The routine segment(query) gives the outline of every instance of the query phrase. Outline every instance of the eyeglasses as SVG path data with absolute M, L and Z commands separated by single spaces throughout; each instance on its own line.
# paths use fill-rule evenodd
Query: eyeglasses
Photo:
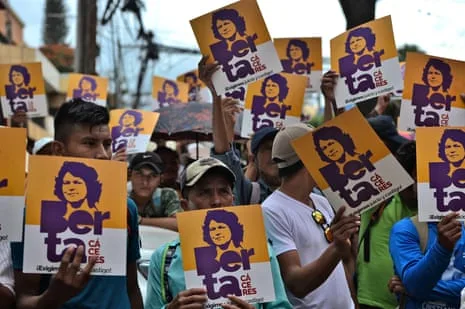
M 330 226 L 327 222 L 325 217 L 324 216 L 319 210 L 315 209 L 312 213 L 312 217 L 317 224 L 321 227 L 324 233 L 326 239 L 328 243 L 331 243 L 333 240 L 333 236 L 331 231 Z

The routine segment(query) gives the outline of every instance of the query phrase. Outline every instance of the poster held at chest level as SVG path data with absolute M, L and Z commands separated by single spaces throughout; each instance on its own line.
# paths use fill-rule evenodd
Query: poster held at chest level
M 417 146 L 418 210 L 419 221 L 439 221 L 446 215 L 452 212 L 459 212 L 458 220 L 465 221 L 465 195 L 464 191 L 465 183 L 465 129 L 462 127 L 425 127 L 423 128 L 417 128 L 416 133 Z
M 95 103 L 101 106 L 106 106 L 107 97 L 108 79 L 102 77 L 90 75 L 76 74 L 69 74 L 69 79 L 67 96 L 67 100 L 76 98 L 80 98 L 87 101 Z
M 392 24 L 390 15 L 382 18 L 360 25 L 334 38 L 330 41 L 331 49 L 331 67 L 339 73 L 340 77 L 335 88 L 335 98 L 338 107 L 342 108 L 349 104 L 353 104 L 386 94 L 392 93 L 402 88 L 402 77 L 393 32 Z
M 465 62 L 458 61 L 426 55 L 418 53 L 407 53 L 406 64 L 405 89 L 404 89 L 401 107 L 399 129 L 405 131 L 413 131 L 418 127 L 459 126 L 465 126 L 465 103 L 460 98 L 460 94 L 465 91 Z
M 124 163 L 115 161 L 83 159 L 75 158 L 40 156 L 31 156 L 30 161 L 26 209 L 26 222 L 24 244 L 24 259 L 23 272 L 28 273 L 56 273 L 65 249 L 70 246 L 83 246 L 85 250 L 85 255 L 82 262 L 82 267 L 88 262 L 90 257 L 96 257 L 96 264 L 92 272 L 93 275 L 117 276 L 124 276 L 126 272 L 127 217 L 128 213 L 127 206 L 126 187 L 127 169 Z
M 414 181 L 402 167 L 379 138 L 357 108 L 354 108 L 325 123 L 314 131 L 292 142 L 294 148 L 315 181 L 335 209 L 346 206 L 346 214 L 359 213 L 375 206 L 411 185 Z
M 115 153 L 121 148 L 125 148 L 127 154 L 133 154 L 146 151 L 147 147 L 159 118 L 159 113 L 139 110 L 129 110 L 119 109 L 110 111 L 110 122 L 112 142 L 112 152 Z
M 283 67 L 283 72 L 288 73 L 308 76 L 307 89 L 319 93 L 322 76 L 322 61 L 323 63 L 322 52 L 321 38 L 277 38 L 273 40 Z
M 233 294 L 252 304 L 275 301 L 275 297 L 273 279 L 261 207 L 257 205 L 239 206 L 204 210 L 188 211 L 177 215 L 180 237 L 186 286 L 187 289 L 203 287 L 207 288 L 207 308 L 219 308 L 219 305 L 229 301 L 226 295 Z
M 209 55 L 209 62 L 218 62 L 221 67 L 212 77 L 213 86 L 218 94 L 224 94 L 240 87 L 244 87 L 248 84 L 282 71 L 282 67 L 275 48 L 267 29 L 266 25 L 256 1 L 239 1 L 199 17 L 191 20 L 191 25 L 197 40 L 202 55 Z
M 26 144 L 26 129 L 20 128 L 0 128 L 0 139 L 2 142 L 0 145 L 0 241 L 21 241 L 22 237 L 23 218 L 25 202 L 25 184 Z
M 245 137 L 249 137 L 263 127 L 270 127 L 281 128 L 293 123 L 300 122 L 300 118 L 302 113 L 302 109 L 308 77 L 304 75 L 300 75 L 285 73 L 279 73 L 248 85 L 245 105 L 243 113 L 241 136 Z
M 48 108 L 46 100 L 46 96 L 42 71 L 41 63 L 24 63 L 15 65 L 5 64 L 0 64 L 0 92 L 3 114 L 8 117 L 12 116 L 15 112 L 22 111 L 26 112 L 27 117 L 31 118 L 38 117 L 43 117 L 48 115 Z

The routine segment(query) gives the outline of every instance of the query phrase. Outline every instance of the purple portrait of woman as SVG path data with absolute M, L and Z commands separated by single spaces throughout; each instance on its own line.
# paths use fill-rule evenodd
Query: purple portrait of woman
M 370 159 L 373 153 L 369 150 L 363 154 L 357 153 L 355 145 L 350 135 L 344 132 L 339 127 L 333 126 L 328 127 L 322 127 L 313 133 L 313 141 L 317 152 L 321 160 L 329 164 L 319 169 L 322 175 L 333 191 L 338 192 L 341 198 L 345 200 L 350 207 L 356 207 L 368 200 L 373 196 L 379 194 L 379 191 L 368 181 L 361 180 L 366 174 L 375 170 L 375 168 Z M 356 181 L 359 180 L 353 187 L 347 187 L 350 180 Z M 356 193 L 355 197 L 350 193 Z
M 112 145 L 112 149 L 113 153 L 117 152 L 119 149 L 127 147 L 128 138 L 135 137 L 144 129 L 138 126 L 143 122 L 143 114 L 135 110 L 126 110 L 120 117 L 119 122 L 118 120 L 119 125 L 112 128 L 111 132 L 111 136 L 113 141 Z
M 437 205 L 439 211 L 444 211 L 453 210 L 451 211 L 465 210 L 465 193 L 462 192 L 465 185 L 465 132 L 459 129 L 445 129 L 438 146 L 438 157 L 444 162 L 429 162 L 429 168 L 430 188 L 434 189 L 434 195 L 436 199 Z M 446 189 L 452 185 L 456 187 L 455 192 L 446 192 Z M 452 198 L 446 205 L 446 197 Z
M 189 91 L 188 93 L 189 97 L 189 101 L 195 101 L 198 92 L 200 88 L 197 75 L 193 72 L 189 72 L 185 74 L 184 73 L 183 81 L 189 85 Z
M 6 96 L 9 101 L 10 107 L 12 112 L 23 111 L 28 112 L 28 106 L 26 100 L 34 98 L 34 91 L 37 89 L 34 87 L 29 87 L 31 80 L 31 76 L 28 70 L 25 66 L 17 65 L 12 65 L 9 72 L 9 80 L 10 84 L 5 85 Z
M 309 75 L 311 72 L 311 68 L 314 64 L 307 61 L 310 55 L 310 50 L 306 42 L 302 40 L 296 39 L 290 39 L 286 51 L 287 59 L 281 59 L 281 63 L 283 67 L 283 72 L 290 73 L 300 74 L 304 74 Z
M 450 65 L 440 59 L 430 58 L 423 69 L 422 76 L 422 80 L 424 84 L 414 84 L 412 96 L 412 105 L 414 106 L 415 122 L 416 126 L 440 126 L 440 116 L 437 112 L 444 111 L 451 111 L 452 103 L 456 100 L 456 96 L 452 96 L 448 92 L 452 84 L 453 78 Z M 425 112 L 424 109 L 429 106 L 433 109 Z
M 80 98 L 89 101 L 96 101 L 99 96 L 99 94 L 95 92 L 97 88 L 97 83 L 95 79 L 89 76 L 83 76 L 79 82 L 78 88 L 73 90 L 73 98 Z
M 179 98 L 178 97 L 179 93 L 179 89 L 177 84 L 173 81 L 169 80 L 165 80 L 162 86 L 162 91 L 158 91 L 158 100 L 160 107 L 165 107 L 171 104 L 175 103 L 179 103 L 181 102 Z

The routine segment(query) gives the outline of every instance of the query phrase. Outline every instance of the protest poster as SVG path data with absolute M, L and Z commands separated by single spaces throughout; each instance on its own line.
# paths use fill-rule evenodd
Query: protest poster
M 282 71 L 282 66 L 260 10 L 256 1 L 239 1 L 196 18 L 190 21 L 202 55 L 209 55 L 208 63 L 218 62 L 221 68 L 213 74 L 212 79 L 213 85 L 217 93 L 221 95 L 235 90 L 241 87 L 245 88 L 248 84 Z
M 313 38 L 278 38 L 274 39 L 274 43 L 283 68 L 283 72 L 293 74 L 305 75 L 308 76 L 308 80 L 307 89 L 314 92 L 319 92 L 321 83 L 323 66 L 321 38 L 317 37 Z
M 87 101 L 92 102 L 105 107 L 107 102 L 107 97 L 108 79 L 103 77 L 73 73 L 69 75 L 69 79 L 67 96 L 67 100 L 76 98 L 80 98 Z
M 26 129 L 22 128 L 0 128 L 0 139 L 2 142 L 0 145 L 0 241 L 9 241 L 13 242 L 22 240 L 23 224 L 23 218 L 25 203 L 25 182 L 26 160 Z
M 308 77 L 304 75 L 300 75 L 285 73 L 279 73 L 248 85 L 242 123 L 241 136 L 247 138 L 262 127 L 270 127 L 281 128 L 290 124 L 300 122 L 305 93 Z
M 417 152 L 417 174 L 418 214 L 419 221 L 424 222 L 439 222 L 443 217 L 452 212 L 459 212 L 458 220 L 465 221 L 465 195 L 464 191 L 465 183 L 465 128 L 461 127 L 420 127 L 416 129 Z
M 192 70 L 182 74 L 178 76 L 176 80 L 179 82 L 187 83 L 189 85 L 188 96 L 188 101 L 191 102 L 193 101 L 203 103 L 207 103 L 212 101 L 211 96 L 209 90 L 205 84 L 200 80 L 198 70 Z
M 29 169 L 26 205 L 26 222 L 24 244 L 24 260 L 23 269 L 24 273 L 40 273 L 51 274 L 57 272 L 64 252 L 70 246 L 83 246 L 85 253 L 82 262 L 82 268 L 88 262 L 90 257 L 96 258 L 96 264 L 92 271 L 92 275 L 118 276 L 126 276 L 127 238 L 127 218 L 128 214 L 126 193 L 127 167 L 125 163 L 111 160 L 99 160 L 54 156 L 31 156 Z
M 393 32 L 392 24 L 390 15 L 382 18 L 374 20 L 353 28 L 334 38 L 330 41 L 331 53 L 331 67 L 338 72 L 340 76 L 335 89 L 335 96 L 337 107 L 342 108 L 349 104 L 353 104 L 386 94 L 393 93 L 397 90 L 402 88 L 402 77 Z
M 43 117 L 48 115 L 48 107 L 46 101 L 46 96 L 42 71 L 41 62 L 36 63 L 6 64 L 0 64 L 0 93 L 3 113 L 6 117 L 10 117 L 15 113 L 19 111 L 25 111 L 28 118 Z
M 274 286 L 262 212 L 260 205 L 252 205 L 188 211 L 177 214 L 183 261 L 186 289 L 202 287 L 206 287 L 208 300 L 205 308 L 215 308 L 219 305 L 229 302 L 227 295 L 235 295 L 251 304 L 275 301 Z
M 465 92 L 465 62 L 436 57 L 418 53 L 407 53 L 405 84 L 401 106 L 399 129 L 405 131 L 413 131 L 418 127 L 459 126 L 465 126 L 465 103 L 460 99 L 460 94 Z
M 133 154 L 146 151 L 157 122 L 159 118 L 159 113 L 139 110 L 132 110 L 118 109 L 110 111 L 110 123 L 112 142 L 112 152 L 115 153 L 121 148 L 125 148 L 127 154 Z
M 352 108 L 304 136 L 292 142 L 294 148 L 315 181 L 335 209 L 346 206 L 346 214 L 359 213 L 378 205 L 392 196 L 413 184 L 412 179 L 380 139 L 357 108 Z
M 153 104 L 153 110 L 157 110 L 160 108 L 166 107 L 172 104 L 181 103 L 187 103 L 189 100 L 189 85 L 186 83 L 164 78 L 163 77 L 155 76 L 152 82 L 152 94 L 154 103 Z

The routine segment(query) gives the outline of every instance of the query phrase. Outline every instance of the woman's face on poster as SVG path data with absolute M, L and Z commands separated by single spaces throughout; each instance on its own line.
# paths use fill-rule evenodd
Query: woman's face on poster
M 209 226 L 210 238 L 216 246 L 221 246 L 227 243 L 231 240 L 232 235 L 231 230 L 227 224 L 213 220 L 211 220 Z
M 333 139 L 330 139 L 326 140 L 322 140 L 319 142 L 319 146 L 321 150 L 322 150 L 326 157 L 333 161 L 337 161 L 341 159 L 345 152 L 343 147 L 337 140 Z
M 12 79 L 14 84 L 16 85 L 20 85 L 24 83 L 24 77 L 22 73 L 17 71 L 13 71 L 12 74 Z
M 237 31 L 236 27 L 233 21 L 229 20 L 222 20 L 218 19 L 216 23 L 217 30 L 220 35 L 225 39 L 229 39 L 235 35 Z
M 63 194 L 68 202 L 72 203 L 81 201 L 85 199 L 87 195 L 87 188 L 84 179 L 75 176 L 68 172 L 64 175 L 63 180 L 63 184 L 62 188 Z
M 174 95 L 174 88 L 173 86 L 169 84 L 165 84 L 164 90 L 167 95 Z
M 274 98 L 279 96 L 280 89 L 278 83 L 273 82 L 270 78 L 266 83 L 265 86 L 265 91 L 266 97 L 270 98 Z
M 364 37 L 360 36 L 352 36 L 350 40 L 350 49 L 351 49 L 353 53 L 361 53 L 366 47 L 366 41 Z
M 83 80 L 81 83 L 81 89 L 84 90 L 89 90 L 87 91 L 91 90 L 92 86 L 90 82 L 87 80 Z
M 445 153 L 446 157 L 450 163 L 454 163 L 461 162 L 465 157 L 465 150 L 461 142 L 455 141 L 450 138 L 446 140 L 445 145 Z
M 432 66 L 430 66 L 427 73 L 427 77 L 428 83 L 430 87 L 438 87 L 442 85 L 443 81 L 443 76 L 441 72 Z
M 135 117 L 134 116 L 129 114 L 125 114 L 122 119 L 122 122 L 124 126 L 129 126 L 133 125 L 135 121 Z
M 298 60 L 302 58 L 303 56 L 302 49 L 299 47 L 295 45 L 290 45 L 289 52 L 290 57 L 294 60 Z

